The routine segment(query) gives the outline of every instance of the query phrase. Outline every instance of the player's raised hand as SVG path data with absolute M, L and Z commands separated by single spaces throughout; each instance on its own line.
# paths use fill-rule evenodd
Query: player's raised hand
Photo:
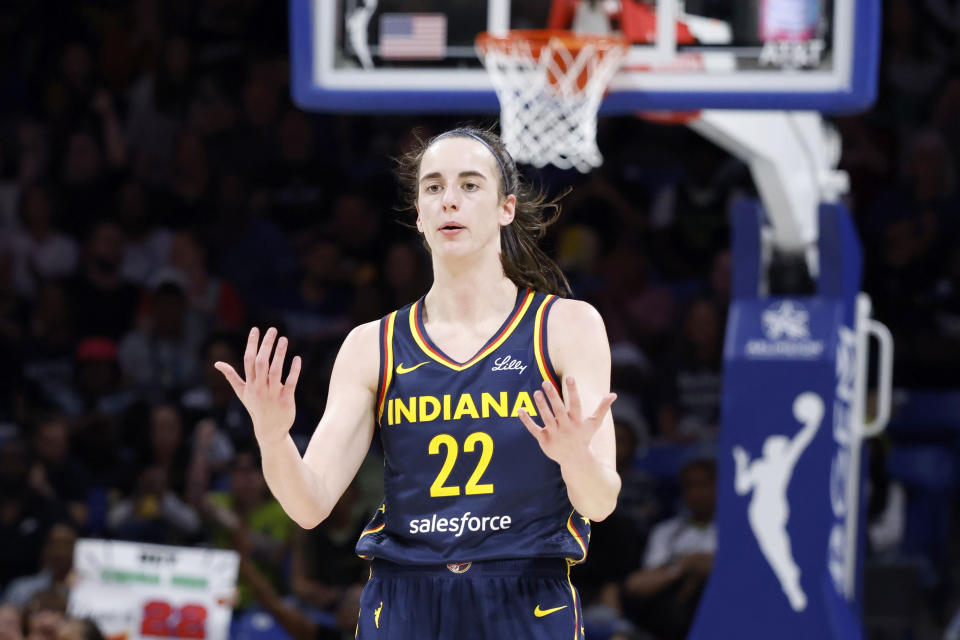
M 544 426 L 537 425 L 529 414 L 522 409 L 519 413 L 519 417 L 528 430 L 537 440 L 547 457 L 562 465 L 567 461 L 579 459 L 587 452 L 593 437 L 602 423 L 603 419 L 616 397 L 616 393 L 609 393 L 603 397 L 595 411 L 590 416 L 583 416 L 580 397 L 573 377 L 566 378 L 566 403 L 555 388 L 550 382 L 543 382 L 542 391 L 535 392 L 534 399 Z
M 272 327 L 267 330 L 261 344 L 259 340 L 259 328 L 253 327 L 250 332 L 243 358 L 245 380 L 227 363 L 218 361 L 214 365 L 225 377 L 251 416 L 257 440 L 261 447 L 277 443 L 286 437 L 296 416 L 294 394 L 301 368 L 300 356 L 294 356 L 285 384 L 281 378 L 288 342 L 284 336 L 277 339 L 277 330 Z M 270 355 L 276 340 L 276 349 L 271 362 Z

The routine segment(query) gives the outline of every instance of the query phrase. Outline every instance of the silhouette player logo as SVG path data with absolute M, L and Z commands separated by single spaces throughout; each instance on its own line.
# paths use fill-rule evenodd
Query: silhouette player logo
M 752 494 L 748 508 L 748 521 L 763 554 L 777 578 L 792 608 L 798 612 L 806 608 L 807 598 L 800 584 L 800 570 L 793 558 L 790 539 L 786 527 L 789 516 L 787 492 L 797 461 L 814 437 L 822 422 L 825 403 L 817 393 L 806 392 L 798 395 L 793 404 L 793 416 L 804 426 L 792 439 L 783 435 L 771 435 L 764 442 L 762 455 L 751 462 L 748 454 L 741 446 L 734 446 L 732 451 L 735 461 L 735 490 L 738 495 Z

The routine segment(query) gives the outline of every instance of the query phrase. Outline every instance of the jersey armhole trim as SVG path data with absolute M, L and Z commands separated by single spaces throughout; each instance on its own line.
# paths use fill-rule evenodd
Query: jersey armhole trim
M 559 378 L 549 358 L 547 336 L 547 318 L 550 308 L 557 299 L 555 295 L 549 294 L 542 301 L 536 313 L 534 331 L 534 348 L 536 361 L 542 377 L 545 381 L 549 381 L 562 394 L 562 390 L 558 382 Z
M 394 328 L 397 311 L 394 311 L 381 321 L 383 328 L 381 333 L 380 348 L 380 356 L 382 368 L 379 378 L 377 400 L 377 422 L 382 425 L 382 418 L 387 392 L 392 381 L 393 365 L 393 338 Z
M 584 562 L 587 556 L 587 546 L 573 521 L 575 516 L 580 517 L 574 508 L 567 520 L 566 525 L 567 530 L 571 534 L 581 551 L 581 557 L 578 559 L 569 558 L 568 560 L 573 564 L 578 564 Z

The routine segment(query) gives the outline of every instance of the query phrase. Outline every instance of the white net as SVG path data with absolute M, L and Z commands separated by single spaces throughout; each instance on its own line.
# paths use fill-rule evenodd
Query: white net
M 501 136 L 508 150 L 516 161 L 542 167 L 549 163 L 564 169 L 575 168 L 585 173 L 602 164 L 602 156 L 596 144 L 597 113 L 605 90 L 626 55 L 627 43 L 614 38 L 573 35 L 553 35 L 536 32 L 512 32 L 506 36 L 496 37 L 484 34 L 477 41 L 478 51 L 490 75 L 501 105 Z

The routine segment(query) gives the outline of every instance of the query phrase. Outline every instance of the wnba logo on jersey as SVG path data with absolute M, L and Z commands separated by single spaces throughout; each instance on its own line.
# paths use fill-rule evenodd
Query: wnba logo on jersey
M 448 570 L 456 574 L 460 574 L 464 573 L 469 570 L 472 565 L 472 562 L 465 562 L 461 563 L 450 563 L 446 565 Z

